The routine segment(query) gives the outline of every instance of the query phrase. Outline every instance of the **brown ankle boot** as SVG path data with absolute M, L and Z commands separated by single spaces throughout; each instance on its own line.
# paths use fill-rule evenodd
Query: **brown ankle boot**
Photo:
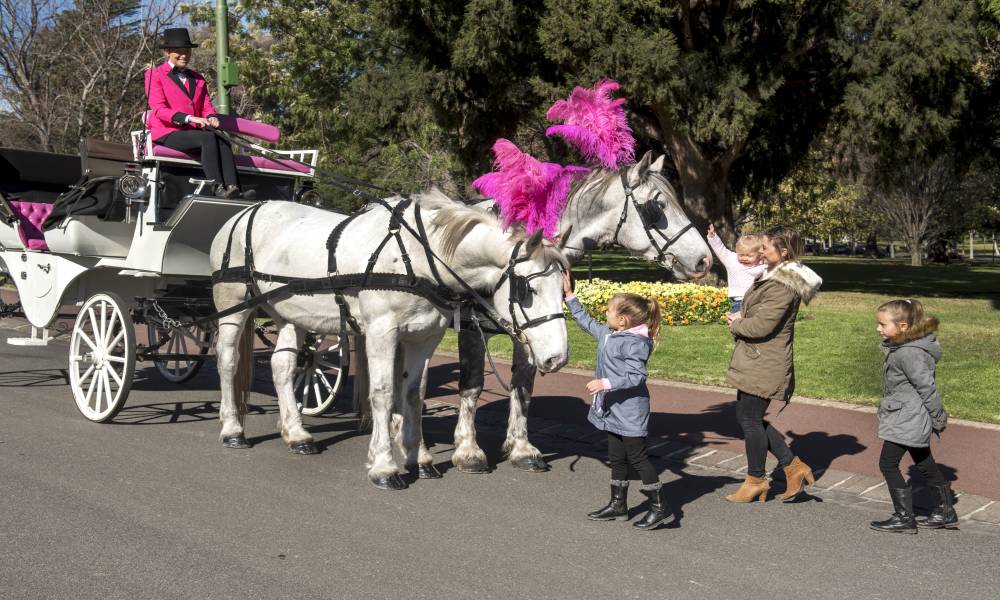
M 759 478 L 748 475 L 744 482 L 736 493 L 726 496 L 726 499 L 731 502 L 742 503 L 749 503 L 756 499 L 760 502 L 765 502 L 769 486 L 768 482 L 766 478 Z
M 785 492 L 779 498 L 785 502 L 792 500 L 803 490 L 803 481 L 807 481 L 809 485 L 815 484 L 815 479 L 809 466 L 804 463 L 796 456 L 789 465 L 784 467 L 784 471 L 787 483 Z

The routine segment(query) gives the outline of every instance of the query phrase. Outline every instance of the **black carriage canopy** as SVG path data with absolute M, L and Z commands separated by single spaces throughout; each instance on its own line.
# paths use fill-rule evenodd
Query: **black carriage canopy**
M 52 229 L 66 217 L 72 215 L 94 215 L 104 220 L 122 220 L 125 215 L 125 203 L 117 189 L 117 178 L 124 173 L 124 164 L 132 159 L 128 145 L 86 139 L 81 146 L 81 156 L 77 156 L 7 148 L 0 148 L 0 190 L 6 201 L 19 201 L 52 204 L 54 209 L 43 225 L 44 230 Z

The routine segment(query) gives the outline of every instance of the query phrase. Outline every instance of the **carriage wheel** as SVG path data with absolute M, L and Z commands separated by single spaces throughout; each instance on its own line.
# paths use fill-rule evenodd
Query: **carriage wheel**
M 297 373 L 293 385 L 298 407 L 301 413 L 310 416 L 317 416 L 326 411 L 333 403 L 343 378 L 342 346 L 338 336 L 329 336 L 335 341 L 327 347 L 322 347 L 326 336 L 308 334 L 299 355 Z
M 119 412 L 129 393 L 134 375 L 136 355 L 136 342 L 134 328 L 123 301 L 117 294 L 108 292 L 94 295 L 84 303 L 77 317 L 70 340 L 69 363 L 70 384 L 78 409 L 89 420 L 103 423 L 111 420 Z
M 151 324 L 147 324 L 149 347 L 157 347 L 166 336 L 171 338 L 160 350 L 166 354 L 197 354 L 206 355 L 209 351 L 212 332 L 195 325 L 181 329 L 175 328 L 161 328 Z M 177 359 L 172 359 L 164 361 L 155 361 L 154 364 L 159 374 L 165 379 L 170 382 L 179 384 L 188 381 L 196 375 L 204 364 L 205 360 Z

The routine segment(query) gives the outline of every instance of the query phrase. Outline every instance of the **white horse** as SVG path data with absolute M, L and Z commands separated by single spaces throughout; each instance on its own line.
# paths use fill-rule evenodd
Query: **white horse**
M 559 231 L 572 232 L 561 241 L 566 256 L 572 264 L 583 258 L 588 251 L 614 245 L 625 248 L 635 256 L 661 265 L 680 280 L 700 279 L 708 273 L 712 264 L 712 253 L 704 239 L 693 227 L 681 206 L 674 188 L 662 174 L 664 155 L 654 161 L 648 152 L 636 165 L 621 171 L 602 169 L 593 172 L 572 190 L 559 224 Z M 464 328 L 459 332 L 460 378 L 460 410 L 454 436 L 455 450 L 451 461 L 461 472 L 486 473 L 489 467 L 485 454 L 477 444 L 474 422 L 476 407 L 483 388 L 485 347 L 483 337 L 475 330 Z M 515 340 L 513 346 L 511 389 L 507 434 L 502 449 L 514 467 L 529 471 L 543 471 L 548 469 L 539 450 L 527 440 L 527 415 L 535 373 L 526 348 Z M 492 200 L 478 205 L 484 207 L 492 206 Z
M 567 333 L 562 316 L 561 270 L 568 266 L 559 251 L 543 246 L 540 234 L 528 239 L 504 232 L 493 215 L 454 202 L 436 191 L 419 196 L 399 214 L 404 224 L 396 241 L 386 238 L 391 227 L 389 211 L 377 205 L 358 215 L 342 230 L 336 252 L 337 274 L 364 273 L 373 256 L 373 272 L 403 274 L 407 259 L 418 279 L 437 282 L 454 293 L 466 292 L 459 278 L 474 290 L 491 290 L 488 299 L 499 316 L 513 324 L 538 369 L 547 372 L 561 368 L 568 359 Z M 421 476 L 438 477 L 422 439 L 421 418 L 424 373 L 428 360 L 454 316 L 451 310 L 421 295 L 397 290 L 357 288 L 343 290 L 348 312 L 367 341 L 365 350 L 370 376 L 370 398 L 373 424 L 367 463 L 369 480 L 382 489 L 406 488 L 392 451 L 394 444 L 402 453 L 405 467 L 417 466 Z M 258 208 L 250 236 L 255 272 L 276 276 L 315 279 L 328 276 L 327 240 L 344 215 L 287 202 L 268 202 Z M 303 427 L 292 389 L 296 358 L 305 331 L 339 335 L 342 315 L 332 294 L 296 294 L 259 305 L 274 320 L 278 334 L 271 362 L 280 413 L 278 426 L 283 439 L 295 453 L 316 453 L 312 437 Z M 247 448 L 243 427 L 245 407 L 234 392 L 234 378 L 241 354 L 240 339 L 255 309 L 244 309 L 220 319 L 216 349 L 221 386 L 221 437 L 226 447 Z M 220 269 L 225 255 L 232 256 L 230 268 L 242 265 L 248 218 L 237 215 L 223 227 L 212 243 L 210 261 L 214 271 Z M 221 282 L 213 286 L 214 303 L 221 312 L 245 300 L 248 285 L 240 282 Z M 529 297 L 519 297 L 512 304 L 511 283 L 524 283 L 530 279 Z M 415 237 L 420 227 L 413 213 L 419 207 L 422 223 L 426 223 L 426 247 Z M 258 293 L 266 294 L 282 284 L 257 278 Z M 446 261 L 451 270 L 429 261 L 428 250 Z M 393 406 L 401 412 L 401 423 L 393 423 Z M 511 315 L 510 306 L 518 307 L 518 320 Z M 402 198 L 387 201 L 394 208 Z M 244 364 L 249 354 L 243 341 Z

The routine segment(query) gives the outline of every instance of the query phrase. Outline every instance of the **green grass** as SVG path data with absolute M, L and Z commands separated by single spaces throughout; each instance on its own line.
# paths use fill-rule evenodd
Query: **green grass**
M 948 411 L 957 418 L 1000 424 L 1000 271 L 1000 267 L 934 266 L 912 268 L 898 261 L 823 257 L 814 259 L 808 256 L 806 260 L 825 280 L 822 292 L 810 306 L 803 306 L 796 328 L 796 394 L 868 405 L 877 404 L 881 394 L 879 338 L 875 332 L 874 309 L 885 300 L 898 296 L 919 299 L 942 323 L 938 336 L 944 352 L 936 377 Z M 723 385 L 734 342 L 723 325 L 693 325 L 665 328 L 660 343 L 649 363 L 651 377 L 680 381 Z M 594 259 L 594 276 L 619 280 L 657 280 L 661 273 L 641 262 L 613 255 Z M 570 321 L 568 325 L 572 366 L 592 369 L 596 344 Z M 498 337 L 491 340 L 491 350 L 501 356 L 510 356 L 510 339 Z M 454 352 L 457 345 L 454 335 L 449 333 L 440 347 Z M 585 263 L 574 270 L 577 277 L 586 277 Z

